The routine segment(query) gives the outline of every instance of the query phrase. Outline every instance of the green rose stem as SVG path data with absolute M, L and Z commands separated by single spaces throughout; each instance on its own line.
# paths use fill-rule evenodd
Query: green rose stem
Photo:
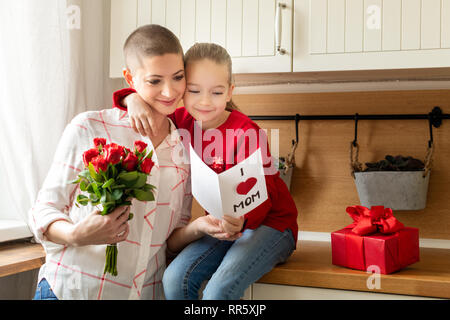
M 109 273 L 114 276 L 118 276 L 117 265 L 117 260 L 118 252 L 117 245 L 115 244 L 110 244 L 112 245 L 107 245 L 106 252 L 106 261 L 104 270 L 104 274 Z M 133 213 L 130 213 L 129 216 L 128 220 L 131 220 L 133 217 Z
M 109 244 L 111 245 L 107 245 L 106 252 L 105 266 L 103 274 L 109 273 L 114 276 L 118 275 L 117 267 L 117 263 L 118 251 L 117 244 Z M 133 217 L 133 213 L 130 213 L 128 219 L 130 221 Z
M 106 262 L 104 270 L 104 274 L 109 273 L 114 276 L 118 276 L 117 265 L 117 257 L 118 251 L 116 243 L 111 245 L 108 245 L 106 249 Z

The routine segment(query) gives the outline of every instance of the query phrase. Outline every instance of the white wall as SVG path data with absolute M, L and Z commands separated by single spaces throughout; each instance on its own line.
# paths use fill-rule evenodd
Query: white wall
M 112 93 L 117 90 L 123 88 L 124 84 L 124 80 L 120 79 L 113 79 L 109 78 L 109 57 L 110 51 L 109 47 L 110 41 L 110 9 L 111 5 L 110 0 L 83 0 L 82 22 L 81 28 L 84 28 L 90 32 L 85 32 L 84 46 L 86 65 L 86 78 L 89 85 L 85 87 L 87 100 L 87 105 L 99 109 L 110 108 L 112 104 Z M 95 90 L 102 90 L 104 99 L 100 99 Z M 102 17 L 98 15 L 101 9 L 103 11 Z M 97 54 L 90 54 L 94 52 Z
M 86 93 L 85 97 L 87 106 L 93 109 L 99 109 L 110 108 L 112 103 L 112 93 L 116 90 L 121 88 L 125 85 L 121 79 L 109 79 L 109 72 L 110 7 L 110 0 L 83 0 L 79 1 L 70 1 L 75 4 L 80 3 L 82 9 L 81 14 L 81 27 L 84 31 L 88 30 L 90 31 L 80 33 L 83 38 L 86 67 L 85 74 L 86 82 L 85 87 Z M 38 269 L 18 274 L 0 278 L 0 299 L 23 299 L 25 300 L 33 298 L 37 282 Z M 1 197 L 7 197 L 6 192 L 0 192 L 0 203 L 7 203 L 7 199 Z M 95 90 L 101 90 L 103 95 L 99 95 Z M 14 213 L 10 213 L 10 218 L 14 218 Z

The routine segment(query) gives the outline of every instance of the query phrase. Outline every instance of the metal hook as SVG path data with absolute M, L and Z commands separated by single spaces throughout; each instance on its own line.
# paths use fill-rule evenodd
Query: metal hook
M 296 134 L 296 141 L 292 140 L 292 144 L 293 146 L 296 142 L 298 145 L 299 139 L 299 130 L 298 126 L 300 119 L 300 115 L 298 114 L 296 114 L 295 117 Z
M 359 117 L 358 113 L 355 113 L 355 117 L 354 118 L 355 120 L 354 139 L 352 143 L 354 147 L 355 146 L 356 148 L 357 142 L 357 131 L 358 119 L 358 115 Z
M 432 125 L 437 128 L 439 128 L 440 127 L 442 123 L 443 115 L 441 108 L 439 106 L 435 106 L 432 111 L 432 112 L 429 113 L 429 120 L 431 116 L 431 119 Z
M 428 142 L 428 146 L 430 149 L 433 143 L 433 133 L 432 129 L 433 125 L 433 114 L 431 113 L 430 112 L 428 116 L 429 128 L 430 140 Z

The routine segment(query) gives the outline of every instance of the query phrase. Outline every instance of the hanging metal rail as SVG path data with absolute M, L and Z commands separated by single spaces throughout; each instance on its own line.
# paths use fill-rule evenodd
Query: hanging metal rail
M 413 120 L 420 119 L 429 120 L 430 124 L 430 130 L 432 125 L 436 128 L 440 127 L 443 119 L 450 119 L 450 114 L 444 114 L 440 107 L 436 106 L 430 113 L 426 114 L 368 114 L 366 115 L 357 113 L 352 115 L 302 115 L 298 114 L 294 115 L 280 115 L 268 116 L 260 115 L 248 116 L 253 120 L 295 120 L 296 124 L 296 140 L 298 143 L 298 124 L 300 120 L 355 120 L 355 122 L 359 120 Z

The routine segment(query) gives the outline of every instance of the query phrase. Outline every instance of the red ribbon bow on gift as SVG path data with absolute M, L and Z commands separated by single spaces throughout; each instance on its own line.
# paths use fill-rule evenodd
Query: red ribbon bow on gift
M 352 218 L 354 222 L 345 228 L 352 228 L 352 232 L 359 235 L 365 235 L 379 231 L 384 234 L 393 233 L 398 231 L 404 228 L 404 225 L 393 216 L 392 208 L 384 208 L 384 206 L 373 206 L 369 209 L 363 206 L 349 206 L 346 210 Z

